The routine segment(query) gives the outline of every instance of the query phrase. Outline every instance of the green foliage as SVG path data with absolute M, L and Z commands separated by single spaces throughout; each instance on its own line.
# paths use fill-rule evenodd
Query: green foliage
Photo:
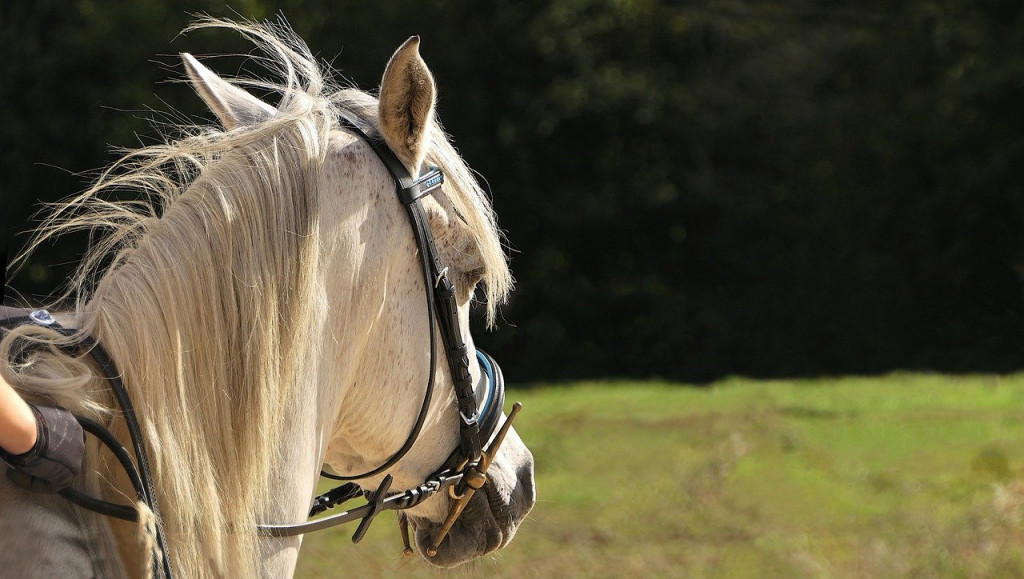
M 373 89 L 392 49 L 411 34 L 423 35 L 423 53 L 439 78 L 441 118 L 472 166 L 488 178 L 502 224 L 508 230 L 519 288 L 505 316 L 511 324 L 484 342 L 522 379 L 619 375 L 660 376 L 700 380 L 731 373 L 770 376 L 912 368 L 1004 370 L 1019 367 L 1024 327 L 1020 272 L 1024 226 L 1024 133 L 1018 108 L 1024 94 L 1024 43 L 1021 6 L 1013 2 L 952 0 L 887 3 L 705 1 L 685 4 L 665 1 L 557 0 L 542 2 L 443 0 L 378 3 L 252 0 L 233 4 L 239 14 L 263 19 L 282 12 L 311 47 L 361 87 Z M 34 201 L 61 198 L 81 188 L 80 173 L 110 162 L 104 145 L 129 146 L 155 138 L 145 115 L 126 112 L 153 109 L 205 116 L 187 86 L 156 83 L 181 75 L 174 53 L 247 51 L 238 39 L 200 32 L 176 39 L 192 13 L 233 14 L 219 2 L 192 0 L 179 3 L 41 0 L 0 5 L 0 48 L 5 56 L 0 115 L 4 204 L 20 224 Z M 83 241 L 47 248 L 13 285 L 31 295 L 51 290 L 65 275 Z M 216 67 L 230 73 L 239 66 L 226 59 Z

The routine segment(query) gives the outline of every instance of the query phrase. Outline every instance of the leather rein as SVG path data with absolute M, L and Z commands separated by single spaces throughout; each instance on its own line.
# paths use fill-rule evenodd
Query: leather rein
M 470 353 L 462 338 L 454 286 L 442 264 L 420 200 L 440 188 L 445 176 L 438 168 L 429 168 L 416 180 L 382 140 L 370 136 L 352 120 L 342 117 L 339 123 L 367 143 L 394 178 L 398 198 L 405 208 L 416 239 L 427 301 L 428 322 L 430 329 L 430 372 L 416 421 L 404 444 L 382 465 L 359 475 L 341 476 L 321 471 L 321 476 L 348 482 L 379 474 L 398 463 L 412 447 L 419 435 L 429 409 L 436 378 L 437 334 L 440 334 L 455 391 L 459 418 L 459 444 L 440 467 L 425 479 L 424 483 L 402 492 L 391 492 L 392 475 L 385 476 L 375 491 L 364 491 L 357 484 L 349 482 L 313 499 L 310 518 L 362 494 L 366 504 L 329 516 L 293 524 L 263 524 L 258 526 L 259 534 L 273 537 L 293 536 L 324 529 L 352 521 L 361 521 L 351 539 L 358 544 L 377 514 L 384 510 L 407 510 L 446 489 L 452 501 L 447 519 L 443 523 L 426 555 L 433 556 L 475 492 L 486 483 L 486 472 L 521 406 L 517 401 L 499 430 L 506 390 L 501 370 L 496 361 L 482 350 L 474 352 L 481 370 L 480 384 L 475 386 L 470 372 Z M 61 325 L 45 309 L 0 318 L 0 328 L 11 328 L 26 324 L 51 328 L 65 337 L 78 340 L 58 346 L 61 352 L 74 357 L 89 356 L 101 372 L 121 409 L 133 445 L 135 460 L 106 427 L 86 417 L 76 416 L 85 431 L 95 436 L 112 452 L 127 473 L 139 500 L 145 503 L 156 516 L 156 541 L 165 578 L 174 577 L 159 513 L 153 478 L 142 437 L 140 424 L 115 363 L 98 341 Z M 108 502 L 69 487 L 59 492 L 64 498 L 85 509 L 128 521 L 138 521 L 136 507 Z M 406 554 L 412 555 L 404 513 L 398 515 Z M 14 354 L 23 358 L 42 345 L 31 341 Z M 478 404 L 477 391 L 483 392 L 483 404 Z

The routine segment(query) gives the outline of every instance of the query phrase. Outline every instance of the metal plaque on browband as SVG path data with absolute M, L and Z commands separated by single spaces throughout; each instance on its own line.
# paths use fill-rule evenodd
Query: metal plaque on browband
M 432 167 L 414 182 L 410 187 L 399 190 L 398 194 L 400 199 L 404 204 L 408 205 L 431 193 L 441 187 L 444 182 L 444 174 L 438 167 Z

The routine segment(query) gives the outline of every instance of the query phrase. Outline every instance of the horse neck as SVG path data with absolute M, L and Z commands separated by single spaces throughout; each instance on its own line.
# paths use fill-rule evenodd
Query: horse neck
M 289 405 L 282 406 L 272 443 L 263 451 L 274 458 L 266 483 L 253 485 L 261 488 L 261 496 L 239 501 L 226 496 L 218 497 L 224 507 L 216 516 L 221 525 L 232 526 L 239 509 L 252 509 L 250 516 L 241 518 L 246 526 L 256 522 L 296 522 L 305 518 L 315 486 L 320 462 L 319 434 L 323 429 L 315 393 L 293 397 Z M 153 336 L 137 337 L 126 331 L 116 339 L 104 335 L 101 340 L 125 375 L 125 384 L 140 416 L 156 481 L 159 508 L 172 536 L 181 533 L 173 528 L 190 524 L 179 504 L 182 494 L 168 489 L 181 483 L 174 460 L 167 460 L 167 448 L 173 446 L 181 448 L 196 444 L 233 445 L 222 430 L 200 420 L 190 420 L 188 425 L 158 419 L 167 416 L 189 416 L 201 399 L 189 396 L 181 397 L 156 390 L 162 382 L 134 378 L 134 371 L 125 371 L 123 360 L 147 356 L 142 350 L 163 346 L 143 342 Z M 263 539 L 258 542 L 259 575 L 267 577 L 288 577 L 294 572 L 300 541 L 294 538 Z M 213 462 L 195 470 L 193 477 L 200 486 L 207 480 L 217 479 L 217 486 L 239 489 L 244 494 L 246 485 L 237 467 Z M 139 544 L 137 530 L 131 525 L 115 525 L 115 534 L 126 569 L 141 569 L 146 554 Z M 119 488 L 111 494 L 111 501 L 130 494 L 130 487 L 124 477 L 112 476 L 112 480 L 120 479 Z M 130 444 L 124 424 L 120 422 L 115 429 L 126 448 Z M 175 565 L 184 558 L 197 558 L 192 554 L 184 554 L 171 544 Z M 103 470 L 113 475 L 117 470 L 109 456 Z M 231 533 L 221 534 L 222 548 L 230 548 Z M 207 382 L 211 395 L 223 387 L 214 380 Z M 111 326 L 127 327 L 112 321 L 124 313 L 110 310 Z M 146 313 L 135 311 L 132 316 L 149 317 Z M 316 379 L 308 382 L 315 387 Z M 199 553 L 200 565 L 204 557 Z

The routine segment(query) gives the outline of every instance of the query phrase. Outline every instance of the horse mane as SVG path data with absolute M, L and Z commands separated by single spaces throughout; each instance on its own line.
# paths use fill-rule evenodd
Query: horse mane
M 135 404 L 149 449 L 173 563 L 182 576 L 245 575 L 258 569 L 257 516 L 273 501 L 268 491 L 276 460 L 275 447 L 292 401 L 315 374 L 318 345 L 308 331 L 325 304 L 319 249 L 317 183 L 340 114 L 376 133 L 376 99 L 365 92 L 337 86 L 288 26 L 207 18 L 189 28 L 226 28 L 249 38 L 267 56 L 259 59 L 283 81 L 234 80 L 279 94 L 278 115 L 259 125 L 226 131 L 211 127 L 176 127 L 177 138 L 125 153 L 84 192 L 52 207 L 27 248 L 14 262 L 21 263 L 39 245 L 71 231 L 99 232 L 61 299 L 73 298 L 78 335 L 67 339 L 45 329 L 24 327 L 13 332 L 0 344 L 0 360 L 9 361 L 19 338 L 54 345 L 91 334 L 112 353 Z M 484 281 L 490 321 L 513 284 L 490 202 L 438 125 L 428 160 L 446 172 L 446 195 L 472 231 L 485 264 Z M 45 398 L 82 413 L 111 420 L 111 401 L 90 363 L 61 355 L 52 347 L 16 364 L 0 363 L 0 374 L 28 397 Z M 94 474 L 87 481 L 94 491 L 104 487 Z M 125 191 L 133 192 L 134 200 L 123 200 Z

